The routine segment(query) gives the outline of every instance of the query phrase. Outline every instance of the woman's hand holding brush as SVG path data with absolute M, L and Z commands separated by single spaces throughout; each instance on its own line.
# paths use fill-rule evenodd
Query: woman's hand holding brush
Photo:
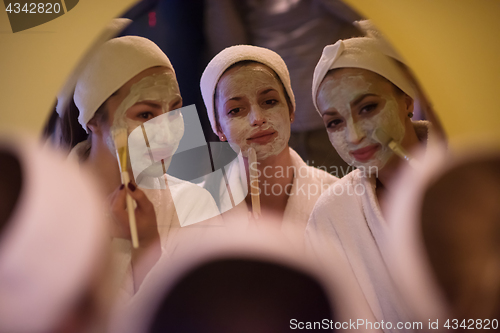
M 113 218 L 112 226 L 111 228 L 113 237 L 122 238 L 132 240 L 127 202 L 127 196 L 132 197 L 136 203 L 136 207 L 134 212 L 137 228 L 137 233 L 139 240 L 139 246 L 136 248 L 132 248 L 132 259 L 131 263 L 132 267 L 134 286 L 134 290 L 138 290 L 145 277 L 161 256 L 161 244 L 157 226 L 156 214 L 153 205 L 146 196 L 143 191 L 136 187 L 136 185 L 130 182 L 128 186 L 122 185 L 114 191 L 111 197 L 111 211 Z
M 146 196 L 143 191 L 136 187 L 132 182 L 126 187 L 122 185 L 114 191 L 110 197 L 111 203 L 111 211 L 113 218 L 111 229 L 112 231 L 112 236 L 118 238 L 131 239 L 131 234 L 127 209 L 126 198 L 127 192 L 136 202 L 135 215 L 136 219 L 140 248 L 147 248 L 153 243 L 159 240 L 155 210 L 153 205 Z

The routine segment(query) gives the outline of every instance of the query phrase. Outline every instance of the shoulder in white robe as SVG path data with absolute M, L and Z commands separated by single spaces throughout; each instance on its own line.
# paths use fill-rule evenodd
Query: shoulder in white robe
M 208 191 L 193 183 L 179 179 L 169 175 L 164 175 L 157 178 L 147 178 L 142 180 L 139 186 L 154 206 L 162 251 L 161 257 L 171 257 L 191 248 L 202 238 L 211 237 L 217 238 L 220 233 L 225 233 L 218 208 L 213 198 Z M 132 268 L 131 264 L 132 252 L 131 242 L 127 240 L 114 238 L 112 242 L 112 270 L 114 286 L 118 293 L 118 303 L 126 301 L 135 294 Z M 68 158 L 77 162 L 82 160 L 90 148 L 90 141 L 86 140 L 76 145 L 71 151 Z
M 219 232 L 224 232 L 218 209 L 211 195 L 204 189 L 192 183 L 178 179 L 168 175 L 164 175 L 163 180 L 168 182 L 168 187 L 149 189 L 142 189 L 153 205 L 155 210 L 162 251 L 162 257 L 172 257 L 177 254 L 188 250 L 202 238 L 207 237 L 212 237 Z M 114 239 L 113 244 L 117 281 L 121 281 L 119 288 L 119 298 L 123 302 L 135 294 L 131 261 L 131 241 L 120 239 Z
M 389 321 L 394 324 L 405 321 L 408 313 L 405 308 L 399 292 L 393 282 L 386 265 L 389 254 L 385 252 L 388 232 L 388 226 L 382 215 L 375 192 L 376 184 L 376 177 L 369 177 L 360 170 L 354 170 L 337 182 L 319 198 L 309 220 L 306 230 L 306 246 L 318 255 L 325 265 L 328 265 L 328 253 L 339 252 L 349 264 L 377 320 Z M 418 138 L 423 141 L 427 138 L 428 122 L 414 122 Z M 385 332 L 401 331 L 386 329 Z
M 283 170 L 283 172 L 294 172 L 293 183 L 290 188 L 281 189 L 286 191 L 290 194 L 286 206 L 281 227 L 281 232 L 295 245 L 301 250 L 303 247 L 303 235 L 308 219 L 317 200 L 323 192 L 327 190 L 338 179 L 324 171 L 307 165 L 297 153 L 289 147 L 292 164 L 289 170 Z M 249 227 L 248 210 L 245 200 L 248 191 L 247 187 L 246 176 L 241 155 L 225 168 L 230 190 L 221 176 L 218 189 L 220 202 L 219 205 L 221 211 L 225 226 L 232 230 L 238 230 L 244 232 Z

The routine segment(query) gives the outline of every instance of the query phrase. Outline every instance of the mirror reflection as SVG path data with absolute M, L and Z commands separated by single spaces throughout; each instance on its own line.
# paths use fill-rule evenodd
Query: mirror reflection
M 390 332 L 458 328 L 474 317 L 474 324 L 497 329 L 500 306 L 500 253 L 493 238 L 499 221 L 494 219 L 499 150 L 450 152 L 438 114 L 409 66 L 374 23 L 339 0 L 193 0 L 187 1 L 143 0 L 108 24 L 74 69 L 56 98 L 54 109 L 45 126 L 42 145 L 22 136 L 0 139 L 0 159 L 6 171 L 0 180 L 0 331 L 222 332 L 287 331 L 291 329 L 353 329 Z M 23 320 L 27 310 L 34 315 L 31 324 Z

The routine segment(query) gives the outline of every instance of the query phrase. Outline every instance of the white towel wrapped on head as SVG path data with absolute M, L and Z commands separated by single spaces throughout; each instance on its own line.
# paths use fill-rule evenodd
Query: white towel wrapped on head
M 174 70 L 168 58 L 156 44 L 146 38 L 134 36 L 127 36 L 113 39 L 103 44 L 91 57 L 77 80 L 74 96 L 75 103 L 79 111 L 79 122 L 87 132 L 87 124 L 92 118 L 99 107 L 115 92 L 128 81 L 136 75 L 149 68 L 157 66 L 164 66 Z
M 219 79 L 230 66 L 238 62 L 250 60 L 264 64 L 274 70 L 283 84 L 293 106 L 293 112 L 296 106 L 295 99 L 292 89 L 288 69 L 282 58 L 275 52 L 265 48 L 248 45 L 239 45 L 226 48 L 214 57 L 207 66 L 202 75 L 200 83 L 201 91 L 213 132 L 217 134 L 214 105 L 214 98 L 215 92 Z
M 355 26 L 365 33 L 366 37 L 372 38 L 376 40 L 382 53 L 404 64 L 407 63 L 403 59 L 401 55 L 397 52 L 387 40 L 385 36 L 378 30 L 371 20 L 361 20 L 353 22 Z
M 76 66 L 65 82 L 64 85 L 58 93 L 56 111 L 61 118 L 62 118 L 66 108 L 69 104 L 74 92 L 77 81 L 81 73 L 94 53 L 98 50 L 100 46 L 110 39 L 116 36 L 132 22 L 130 19 L 122 18 L 115 18 L 105 27 L 103 32 L 99 35 Z
M 391 82 L 412 98 L 415 98 L 415 93 L 412 85 L 406 78 L 404 74 L 394 61 L 381 51 L 379 41 L 370 37 L 358 37 L 345 40 L 338 40 L 335 44 L 326 46 L 316 67 L 314 72 L 312 90 L 312 97 L 315 106 L 319 113 L 317 102 L 317 95 L 319 87 L 329 70 L 340 68 L 359 68 L 371 71 L 382 76 Z

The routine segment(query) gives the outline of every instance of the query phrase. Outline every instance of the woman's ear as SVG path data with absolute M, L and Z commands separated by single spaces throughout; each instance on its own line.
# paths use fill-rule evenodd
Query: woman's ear
M 109 97 L 96 111 L 93 116 L 87 124 L 87 126 L 91 132 L 97 135 L 102 135 L 105 130 L 103 127 L 109 127 L 108 122 L 110 125 L 109 113 L 109 109 L 108 105 Z
M 295 110 L 292 103 L 290 102 L 292 101 L 287 101 L 287 103 L 289 110 L 290 119 L 291 123 L 293 123 L 295 115 Z
M 404 100 L 406 108 L 406 112 L 410 112 L 413 113 L 414 109 L 414 100 L 409 95 L 405 94 L 404 96 Z
M 91 132 L 95 134 L 102 134 L 101 126 L 99 126 L 99 122 L 97 120 L 95 116 L 87 123 L 87 126 L 90 131 Z
M 219 137 L 220 141 L 227 141 L 227 137 L 224 134 L 222 130 L 219 122 L 217 118 L 218 116 L 217 114 L 215 115 L 216 119 L 216 124 L 217 136 Z
M 216 127 L 218 127 L 217 130 L 217 134 L 221 142 L 222 141 L 227 141 L 227 138 L 222 131 L 221 131 L 219 126 Z

